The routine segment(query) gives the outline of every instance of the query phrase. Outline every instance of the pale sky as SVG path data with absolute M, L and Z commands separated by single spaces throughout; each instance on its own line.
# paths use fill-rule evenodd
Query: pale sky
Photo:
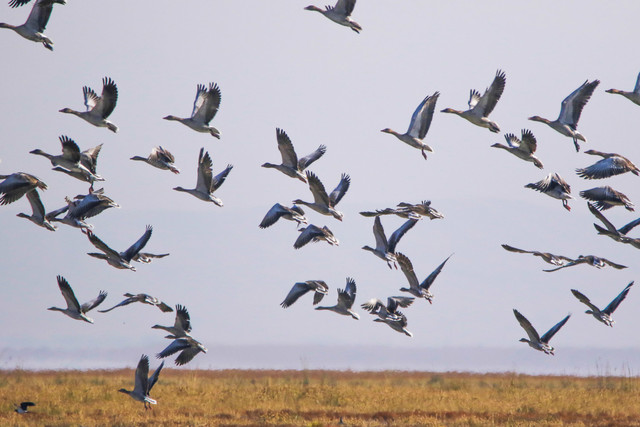
M 4 305 L 0 313 L 0 341 L 6 349 L 98 349 L 129 367 L 138 362 L 140 346 L 153 355 L 170 343 L 151 324 L 173 324 L 173 316 L 148 306 L 132 305 L 104 314 L 93 311 L 94 326 L 45 309 L 65 304 L 55 281 L 58 274 L 66 276 L 80 301 L 92 300 L 102 288 L 110 293 L 101 309 L 117 304 L 125 292 L 147 292 L 171 305 L 184 304 L 191 314 L 194 336 L 210 349 L 187 366 L 216 368 L 216 347 L 275 345 L 300 346 L 379 346 L 409 349 L 471 347 L 506 348 L 520 356 L 545 358 L 517 340 L 525 335 L 512 313 L 515 307 L 542 333 L 569 313 L 573 316 L 551 342 L 562 361 L 562 348 L 597 348 L 606 359 L 606 350 L 640 349 L 640 289 L 633 288 L 614 316 L 614 329 L 598 323 L 569 292 L 576 287 L 603 308 L 637 275 L 639 250 L 596 234 L 593 217 L 578 192 L 608 184 L 640 204 L 639 178 L 630 174 L 592 182 L 579 178 L 573 170 L 593 164 L 599 158 L 575 152 L 571 139 L 527 118 L 533 115 L 556 119 L 563 99 L 586 80 L 602 80 L 583 112 L 578 128 L 588 140 L 581 148 L 618 153 L 640 164 L 637 139 L 640 108 L 620 96 L 604 93 L 609 87 L 632 91 L 640 65 L 634 52 L 640 3 L 629 1 L 614 2 L 431 2 L 359 1 L 352 16 L 363 28 L 361 35 L 306 10 L 307 1 L 112 1 L 108 3 L 69 0 L 67 6 L 55 6 L 46 33 L 54 42 L 54 53 L 9 31 L 0 31 L 4 61 L 0 109 L 0 173 L 29 172 L 50 185 L 41 196 L 48 211 L 63 206 L 65 196 L 87 193 L 87 184 L 51 170 L 48 160 L 28 153 L 35 148 L 57 154 L 60 134 L 74 139 L 83 150 L 104 142 L 97 166 L 107 194 L 122 206 L 91 219 L 95 234 L 116 250 L 125 250 L 151 225 L 155 228 L 145 251 L 172 255 L 131 271 L 115 269 L 85 254 L 95 250 L 79 230 L 62 225 L 54 234 L 14 215 L 30 210 L 27 198 L 0 208 Z M 420 281 L 451 253 L 455 253 L 433 286 L 434 304 L 419 300 L 406 310 L 412 339 L 379 324 L 359 306 L 369 298 L 398 295 L 406 277 L 360 247 L 374 244 L 373 221 L 357 212 L 427 199 L 446 219 L 420 221 L 396 248 L 411 259 Z M 295 225 L 284 220 L 263 231 L 257 226 L 274 202 L 290 205 L 293 199 L 311 200 L 307 185 L 259 165 L 280 162 L 275 127 L 286 130 L 300 156 L 325 143 L 327 154 L 310 167 L 331 191 L 344 171 L 352 177 L 351 188 L 337 207 L 345 214 L 343 223 L 306 209 L 310 223 L 328 226 L 340 241 L 338 248 L 319 242 L 294 251 Z M 324 279 L 331 288 L 322 305 L 333 305 L 348 276 L 356 279 L 359 320 L 314 310 L 308 295 L 286 310 L 278 306 L 296 281 Z M 57 111 L 64 107 L 83 109 L 82 87 L 87 84 L 99 93 L 103 76 L 112 77 L 119 89 L 118 105 L 110 118 L 121 130 L 116 134 Z M 466 109 L 470 88 L 484 92 L 499 68 L 508 76 L 505 91 L 490 117 L 500 125 L 502 134 L 493 134 L 458 117 L 438 112 L 447 107 Z M 198 83 L 216 82 L 222 90 L 222 106 L 211 124 L 221 131 L 221 141 L 161 118 L 166 115 L 189 116 Z M 403 133 L 417 104 L 437 89 L 441 94 L 426 142 L 435 149 L 426 162 L 418 151 L 379 131 L 387 126 Z M 216 195 L 224 201 L 223 209 L 171 188 L 195 186 L 197 157 L 201 146 L 211 154 L 216 174 L 231 162 L 235 167 Z M 540 258 L 504 252 L 500 243 L 570 256 L 596 254 L 630 267 L 621 271 L 580 266 L 548 274 Z M 524 128 L 533 130 L 544 170 L 489 146 Z M 562 208 L 561 202 L 523 187 L 557 171 L 572 187 L 571 213 Z M 145 155 L 158 144 L 174 153 L 180 176 L 129 160 L 132 155 Z M 31 5 L 16 9 L 3 6 L 0 20 L 17 25 L 25 21 Z M 618 207 L 604 213 L 618 228 L 639 216 Z M 399 217 L 382 217 L 387 236 L 403 223 Z

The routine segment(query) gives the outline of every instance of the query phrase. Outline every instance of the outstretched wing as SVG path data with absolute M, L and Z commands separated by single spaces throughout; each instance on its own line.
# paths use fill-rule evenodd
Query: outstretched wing
M 407 231 L 413 227 L 418 221 L 417 219 L 409 219 L 399 228 L 391 235 L 388 244 L 388 249 L 387 247 L 388 252 L 395 253 L 395 248 L 397 244 Z
M 426 290 L 428 290 L 442 270 L 444 266 L 449 259 L 452 255 L 448 257 L 426 278 L 424 280 L 420 285 L 420 287 Z
M 153 387 L 157 381 L 160 373 L 164 365 L 164 361 L 162 361 L 158 368 L 157 368 L 148 380 L 147 395 L 148 395 Z
M 208 125 L 218 111 L 221 101 L 221 92 L 219 86 L 215 83 L 210 83 L 208 91 L 207 90 L 203 97 L 204 98 L 202 106 L 196 111 L 193 118 L 197 121 L 201 121 Z
M 298 160 L 298 169 L 301 171 L 305 169 L 325 154 L 326 150 L 326 145 L 320 145 L 315 151 L 308 155 Z
M 105 291 L 100 291 L 99 296 L 94 299 L 83 304 L 82 304 L 81 308 L 81 312 L 86 313 L 90 311 L 99 305 L 105 300 L 107 296 L 107 292 Z
M 504 90 L 506 83 L 506 74 L 501 70 L 497 70 L 496 75 L 490 87 L 485 92 L 474 107 L 474 109 L 478 109 L 481 114 L 485 117 L 489 115 L 494 109 Z
M 283 165 L 288 166 L 292 168 L 297 168 L 299 164 L 296 152 L 290 139 L 284 130 L 277 128 L 276 131 L 278 146 L 279 152 L 280 150 Z
M 343 197 L 349 188 L 351 179 L 348 174 L 343 173 L 341 176 L 341 179 L 339 183 L 329 196 L 329 199 L 331 203 L 331 207 L 337 205 Z
M 62 276 L 57 276 L 57 280 L 59 288 L 67 304 L 68 308 L 73 310 L 80 311 L 80 305 L 77 300 L 74 293 L 67 280 Z
M 102 81 L 103 83 L 103 88 L 101 96 L 97 100 L 92 110 L 97 115 L 102 118 L 107 118 L 114 110 L 117 102 L 118 92 L 115 82 L 110 77 L 104 77 Z
M 105 313 L 110 311 L 118 307 L 124 306 L 138 301 L 140 300 L 136 297 L 138 296 L 133 296 L 126 299 L 114 306 L 108 309 L 104 310 L 98 310 L 98 312 Z
M 515 309 L 513 309 L 513 312 L 520 325 L 524 329 L 528 336 L 530 341 L 537 342 L 541 341 L 539 335 L 535 329 L 527 319 L 519 312 Z
M 412 116 L 410 124 L 407 133 L 414 138 L 423 139 L 426 135 L 429 129 L 433 116 L 436 104 L 440 93 L 436 91 L 433 95 L 425 97 L 421 104 L 417 107 Z
M 616 310 L 618 306 L 626 297 L 634 283 L 634 281 L 631 281 L 615 299 L 611 301 L 603 311 L 605 313 L 610 315 Z
M 600 312 L 600 309 L 592 303 L 591 303 L 590 299 L 580 292 L 574 289 L 571 289 L 572 294 L 581 302 L 586 305 L 593 311 L 597 313 Z
M 212 192 L 216 190 L 223 184 L 230 172 L 233 168 L 233 165 L 229 164 L 228 164 L 226 168 L 214 177 L 213 178 L 211 184 L 211 190 Z
M 287 308 L 297 301 L 300 297 L 308 292 L 314 288 L 307 282 L 299 282 L 294 284 L 294 285 L 289 292 L 282 303 L 280 304 L 283 308 Z
M 95 247 L 103 252 L 110 257 L 119 258 L 121 254 L 112 249 L 94 234 L 90 231 L 88 231 L 87 234 L 89 240 Z
M 577 126 L 581 113 L 584 107 L 589 100 L 600 81 L 596 80 L 590 83 L 586 80 L 581 86 L 574 91 L 562 101 L 560 114 L 558 120 L 570 126 L 575 130 Z
M 567 315 L 566 317 L 555 325 L 541 337 L 540 341 L 546 343 L 548 343 L 550 340 L 558 331 L 567 322 L 571 315 Z
M 136 254 L 146 245 L 150 238 L 153 230 L 152 226 L 148 225 L 147 224 L 145 233 L 132 245 L 122 254 L 122 258 L 124 258 L 127 262 L 131 260 L 135 254 Z

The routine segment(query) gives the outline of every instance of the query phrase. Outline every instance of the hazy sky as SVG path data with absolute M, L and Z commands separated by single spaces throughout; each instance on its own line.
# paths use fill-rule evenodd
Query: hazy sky
M 526 118 L 535 115 L 556 119 L 562 99 L 588 79 L 602 81 L 582 114 L 579 129 L 589 140 L 582 147 L 623 154 L 640 165 L 638 134 L 640 107 L 619 96 L 603 92 L 610 88 L 633 90 L 640 63 L 634 52 L 640 3 L 632 1 L 512 2 L 433 2 L 359 1 L 352 16 L 364 29 L 360 35 L 304 9 L 308 1 L 112 1 L 108 3 L 69 0 L 67 6 L 55 7 L 46 34 L 55 42 L 53 53 L 8 31 L 0 31 L 3 58 L 0 112 L 0 174 L 22 171 L 37 175 L 50 186 L 41 196 L 48 211 L 63 206 L 65 197 L 86 193 L 88 185 L 52 170 L 48 160 L 28 153 L 36 148 L 57 154 L 60 134 L 73 138 L 83 150 L 104 142 L 98 163 L 106 194 L 122 206 L 91 219 L 97 235 L 116 250 L 124 250 L 141 236 L 147 223 L 155 227 L 146 251 L 172 255 L 132 271 L 115 269 L 85 254 L 95 250 L 79 230 L 62 225 L 54 234 L 14 215 L 30 210 L 26 198 L 0 209 L 4 306 L 0 313 L 0 341 L 6 349 L 98 349 L 130 367 L 138 361 L 140 345 L 153 355 L 169 343 L 151 324 L 173 324 L 173 316 L 148 306 L 133 305 L 105 314 L 92 312 L 93 326 L 45 309 L 65 304 L 56 284 L 56 274 L 65 276 L 82 302 L 94 298 L 102 288 L 110 293 L 102 309 L 121 301 L 123 292 L 145 292 L 190 309 L 194 336 L 209 348 L 209 354 L 197 356 L 189 367 L 216 367 L 217 346 L 278 345 L 331 345 L 400 347 L 410 349 L 461 347 L 496 347 L 514 350 L 514 360 L 533 351 L 517 340 L 525 335 L 511 311 L 518 308 L 542 334 L 569 312 L 574 315 L 551 342 L 562 361 L 564 348 L 614 349 L 640 349 L 640 288 L 634 288 L 615 314 L 616 327 L 608 328 L 583 313 L 586 308 L 569 291 L 577 287 L 602 308 L 637 276 L 639 250 L 596 234 L 591 216 L 579 191 L 608 184 L 640 203 L 640 179 L 630 174 L 592 182 L 578 178 L 573 169 L 593 164 L 598 158 L 575 152 L 571 139 Z M 433 286 L 434 304 L 418 301 L 405 311 L 413 339 L 393 331 L 359 308 L 366 299 L 399 294 L 406 277 L 360 247 L 374 244 L 372 221 L 357 212 L 427 199 L 446 219 L 420 221 L 397 247 L 412 260 L 420 281 L 449 255 L 454 254 Z M 283 221 L 263 231 L 257 226 L 273 203 L 289 204 L 294 198 L 311 199 L 307 185 L 259 165 L 280 160 L 275 135 L 276 126 L 285 130 L 302 156 L 324 143 L 328 153 L 310 167 L 331 191 L 344 171 L 352 177 L 351 189 L 337 207 L 345 214 L 343 222 L 306 210 L 311 224 L 328 225 L 340 241 L 338 248 L 320 242 L 294 251 L 295 224 Z M 441 91 L 436 109 L 465 109 L 470 89 L 485 90 L 499 68 L 507 73 L 506 89 L 491 116 L 503 131 L 495 135 L 458 117 L 437 112 L 425 141 L 435 149 L 426 162 L 418 151 L 379 131 L 387 126 L 404 133 L 415 108 L 426 95 Z M 284 311 L 279 304 L 295 282 L 322 278 L 331 288 L 323 303 L 333 305 L 348 276 L 356 279 L 359 320 L 313 310 L 309 295 Z M 117 135 L 57 111 L 64 107 L 83 109 L 82 85 L 99 91 L 104 76 L 112 77 L 119 89 L 118 104 L 110 119 L 121 128 Z M 222 105 L 212 124 L 222 132 L 221 141 L 161 118 L 166 115 L 189 116 L 198 83 L 216 82 L 222 90 Z M 211 154 L 216 174 L 231 162 L 235 167 L 216 195 L 224 201 L 223 209 L 171 189 L 195 186 L 197 157 L 202 146 Z M 500 243 L 570 256 L 596 254 L 630 267 L 621 271 L 580 266 L 553 273 L 541 272 L 549 266 L 535 257 L 504 252 Z M 526 127 L 536 135 L 544 171 L 490 145 Z M 572 185 L 571 213 L 562 208 L 561 202 L 523 187 L 556 171 Z M 179 176 L 128 159 L 134 155 L 147 155 L 156 144 L 173 151 Z M 13 9 L 3 5 L 0 20 L 14 24 L 24 23 L 31 6 Z M 639 216 L 618 207 L 604 213 L 618 228 Z M 396 217 L 382 217 L 387 236 L 404 222 Z

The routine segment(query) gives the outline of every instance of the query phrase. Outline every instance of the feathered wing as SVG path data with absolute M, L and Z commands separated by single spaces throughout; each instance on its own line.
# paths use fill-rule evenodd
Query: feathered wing
M 221 101 L 221 92 L 219 86 L 215 83 L 210 83 L 207 91 L 202 93 L 202 105 L 196 109 L 194 104 L 194 111 L 192 118 L 196 121 L 200 121 L 208 125 L 219 109 Z
M 339 183 L 329 196 L 329 199 L 331 203 L 331 207 L 337 205 L 346 193 L 349 188 L 351 180 L 350 176 L 344 173 L 341 175 L 341 179 Z
M 80 312 L 80 305 L 77 300 L 73 291 L 68 282 L 65 278 L 61 276 L 57 276 L 57 280 L 59 288 L 66 302 L 68 308 Z
M 45 218 L 45 210 L 44 206 L 36 189 L 34 189 L 28 192 L 27 192 L 26 196 L 31 206 L 33 216 L 39 218 Z M 48 215 L 45 219 L 49 219 Z
M 43 0 L 37 0 L 34 4 L 25 24 L 29 27 L 38 31 L 38 32 L 42 32 L 45 30 L 53 8 L 53 3 L 48 3 Z
M 376 248 L 382 250 L 387 251 L 388 245 L 387 239 L 379 216 L 375 216 L 374 222 L 373 231 L 376 243 Z
M 618 232 L 611 222 L 592 204 L 588 202 L 587 203 L 588 207 L 591 213 L 604 224 L 607 229 L 611 232 L 617 234 Z
M 269 227 L 278 221 L 280 217 L 288 213 L 287 208 L 280 204 L 276 202 L 270 209 L 265 216 L 262 221 L 259 225 L 260 228 L 265 228 Z
M 623 269 L 627 268 L 627 266 L 621 265 L 604 258 L 600 258 L 603 262 L 612 267 L 616 269 Z
M 190 321 L 190 316 L 186 308 L 179 304 L 176 307 L 176 314 L 174 323 L 174 327 L 180 328 L 186 332 L 190 332 L 192 329 Z
M 104 310 L 98 310 L 98 312 L 103 313 L 109 312 L 118 307 L 121 307 L 138 301 L 137 295 L 126 299 L 114 306 L 108 309 Z
M 181 338 L 176 339 L 164 349 L 155 356 L 160 359 L 165 358 L 185 349 L 192 347 L 188 340 Z
M 103 88 L 101 96 L 97 100 L 92 110 L 96 114 L 100 117 L 106 119 L 114 110 L 117 102 L 118 92 L 115 82 L 110 77 L 103 77 Z
M 519 146 L 520 150 L 525 152 L 531 154 L 535 153 L 537 146 L 537 141 L 535 137 L 531 131 L 527 129 L 522 129 L 522 139 Z
M 479 109 L 483 116 L 488 116 L 493 111 L 504 90 L 506 83 L 506 75 L 502 70 L 498 70 L 494 79 L 490 87 L 485 92 L 474 107 L 474 109 Z
M 425 97 L 421 103 L 416 109 L 413 114 L 411 120 L 407 133 L 414 138 L 423 139 L 426 135 L 430 126 L 437 101 L 440 93 L 436 91 L 433 95 Z
M 538 333 L 528 320 L 519 312 L 515 309 L 513 309 L 513 312 L 520 325 L 524 329 L 528 336 L 530 341 L 535 342 L 539 342 L 540 338 Z
M 449 259 L 452 255 L 451 255 L 445 259 L 435 270 L 433 270 L 431 274 L 426 278 L 423 281 L 420 285 L 420 287 L 426 290 L 428 290 L 442 270 L 444 266 Z
M 183 350 L 180 354 L 175 360 L 175 363 L 178 367 L 184 365 L 192 360 L 201 350 L 199 347 L 190 346 Z
M 78 163 L 81 157 L 80 150 L 77 144 L 74 140 L 62 134 L 59 138 L 62 148 L 62 154 L 64 158 L 72 162 Z
M 157 368 L 148 380 L 147 395 L 148 395 L 153 387 L 156 383 L 158 379 L 160 373 L 164 365 L 164 361 L 162 361 L 158 368 Z
M 506 250 L 511 252 L 520 253 L 534 253 L 534 251 L 531 251 L 519 249 L 506 244 L 502 244 L 501 246 Z
M 294 285 L 289 292 L 282 303 L 280 304 L 283 308 L 287 308 L 297 301 L 300 297 L 315 288 L 307 282 L 299 282 L 294 284 Z
M 355 280 L 351 278 L 347 278 L 345 290 L 339 289 L 338 292 L 338 305 L 341 305 L 347 309 L 351 309 L 354 303 L 356 295 L 356 285 Z
M 288 166 L 292 168 L 298 168 L 299 163 L 296 152 L 290 139 L 284 130 L 277 128 L 276 131 L 278 146 L 279 152 L 280 150 L 283 165 Z
M 146 245 L 150 238 L 153 230 L 151 226 L 147 224 L 145 233 L 132 245 L 122 254 L 122 258 L 124 258 L 128 263 L 132 258 L 136 254 Z
M 585 168 L 576 169 L 576 173 L 581 177 L 587 179 L 601 179 L 617 175 L 622 174 L 628 171 L 624 161 L 617 157 L 608 157 L 610 158 L 605 158 L 598 161 L 596 163 Z
M 591 302 L 589 298 L 580 292 L 574 289 L 571 289 L 572 294 L 581 302 L 586 305 L 593 311 L 599 314 L 600 310 L 600 309 L 592 303 Z
M 294 243 L 294 248 L 297 249 L 301 248 L 312 240 L 316 238 L 324 235 L 324 231 L 318 227 L 310 223 L 308 226 L 299 230 L 300 234 Z
M 328 285 L 324 281 L 320 280 L 313 280 L 309 282 L 311 282 L 313 286 L 314 294 L 313 301 L 313 305 L 320 303 L 324 296 L 328 294 Z
M 326 145 L 320 145 L 315 151 L 304 157 L 298 160 L 298 168 L 301 172 L 308 167 L 314 162 L 324 155 L 326 151 Z
M 417 277 L 414 271 L 413 266 L 409 258 L 403 254 L 399 252 L 396 253 L 396 258 L 401 269 L 407 279 L 409 283 L 411 288 L 419 288 L 419 283 Z
M 106 291 L 100 291 L 99 296 L 94 299 L 83 304 L 82 304 L 81 308 L 81 312 L 86 313 L 97 307 L 99 305 L 106 299 L 107 295 L 108 295 Z
M 622 227 L 618 230 L 621 234 L 625 235 L 629 233 L 635 227 L 640 224 L 640 218 L 634 220 Z
M 388 243 L 388 249 L 387 247 L 388 252 L 394 253 L 397 244 L 407 231 L 413 227 L 419 221 L 416 219 L 409 219 L 399 228 L 390 236 Z
M 201 108 L 204 104 L 207 92 L 206 86 L 198 83 L 197 87 L 196 96 L 194 100 L 194 103 L 191 116 L 192 119 L 196 117 L 196 115 Z M 204 117 L 204 113 L 199 117 Z
M 328 195 L 323 184 L 319 179 L 314 173 L 310 171 L 306 171 L 306 174 L 310 191 L 311 191 L 314 198 L 314 202 L 317 204 L 321 204 L 326 206 L 330 206 L 330 200 Z
M 619 305 L 626 297 L 634 283 L 634 281 L 632 281 L 623 289 L 618 296 L 611 301 L 603 311 L 605 313 L 610 315 L 616 310 Z
M 212 170 L 213 164 L 208 152 L 204 152 L 204 148 L 201 148 L 199 153 L 198 166 L 198 174 L 196 186 L 196 189 L 208 193 L 211 191 L 213 178 Z
M 562 327 L 567 322 L 571 315 L 567 315 L 564 319 L 559 322 L 550 329 L 541 337 L 540 341 L 544 343 L 548 343 L 550 340 Z
M 233 165 L 229 164 L 228 164 L 226 168 L 214 177 L 213 177 L 211 185 L 211 190 L 212 192 L 217 190 L 225 181 L 230 172 L 233 168 Z
M 568 96 L 562 101 L 560 114 L 558 120 L 568 125 L 575 130 L 577 126 L 581 113 L 584 107 L 589 100 L 595 89 L 600 82 L 597 79 L 590 83 L 586 80 L 582 85 Z
M 338 0 L 334 8 L 336 12 L 338 12 L 348 17 L 349 16 L 351 15 L 355 6 L 356 0 Z
M 141 394 L 146 396 L 149 389 L 148 384 L 149 360 L 148 356 L 143 354 L 140 360 L 136 369 L 135 375 L 135 379 L 134 392 Z

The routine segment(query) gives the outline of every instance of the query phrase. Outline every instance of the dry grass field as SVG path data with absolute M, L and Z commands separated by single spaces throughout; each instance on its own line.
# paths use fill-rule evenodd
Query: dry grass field
M 116 390 L 133 387 L 133 370 L 66 372 L 0 371 L 0 426 L 256 426 L 267 425 L 322 426 L 339 425 L 340 417 L 347 426 L 478 425 L 640 425 L 640 378 L 616 377 L 588 377 L 529 376 L 512 374 L 483 374 L 400 372 L 283 371 L 183 371 L 164 369 L 151 395 L 159 402 L 152 410 L 145 411 L 142 404 Z M 13 403 L 31 399 L 37 404 L 30 413 L 22 415 L 13 412 Z

